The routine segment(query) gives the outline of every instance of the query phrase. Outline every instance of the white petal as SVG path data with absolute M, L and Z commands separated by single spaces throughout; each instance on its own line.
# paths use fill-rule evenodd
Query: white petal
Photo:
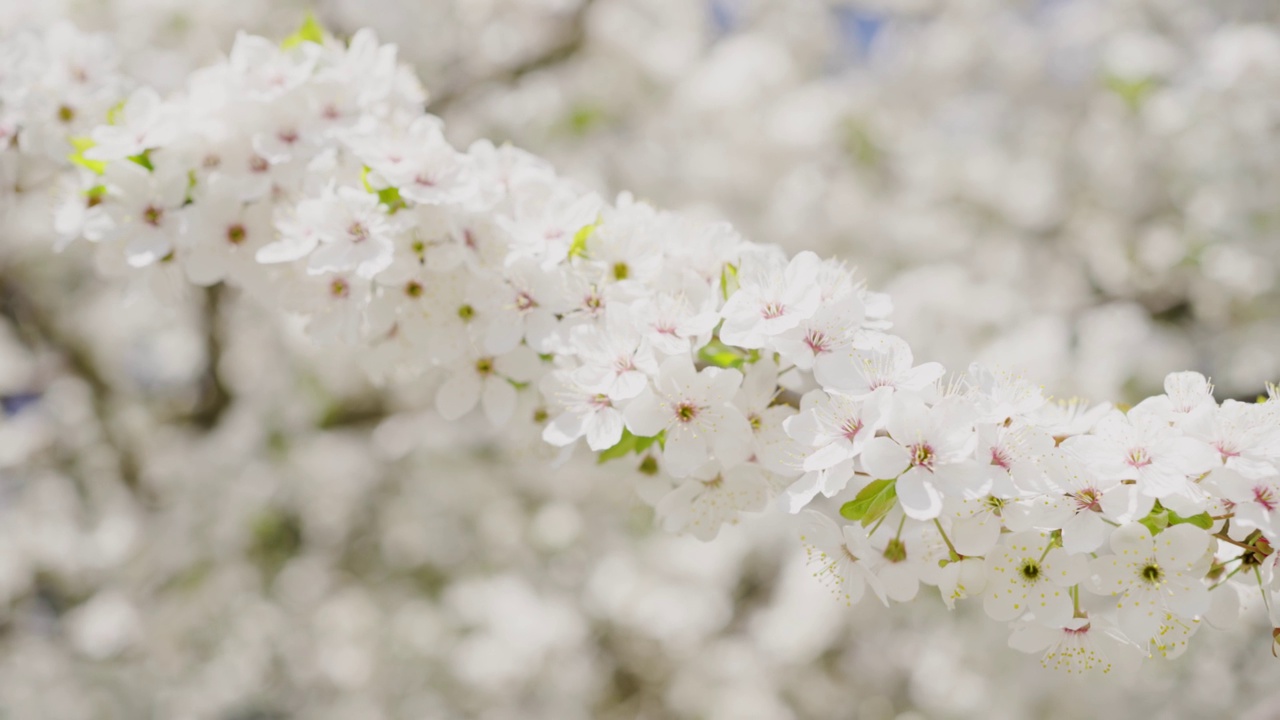
M 606 408 L 597 412 L 587 427 L 587 436 L 588 446 L 595 451 L 605 450 L 617 444 L 622 437 L 624 421 L 621 413 L 611 408 Z
M 972 516 L 958 519 L 953 524 L 950 537 L 957 552 L 966 556 L 982 556 L 989 552 L 997 543 L 1000 535 L 1001 527 L 1000 521 L 989 513 L 981 512 Z
M 910 462 L 910 454 L 906 449 L 890 438 L 884 437 L 876 437 L 869 439 L 862 451 L 860 458 L 863 469 L 875 479 L 890 479 L 896 477 L 906 469 Z
M 623 411 L 627 429 L 637 436 L 644 437 L 652 437 L 666 428 L 670 415 L 662 409 L 662 403 L 651 390 L 647 390 L 630 402 Z
M 928 476 L 927 471 L 913 469 L 899 478 L 896 485 L 897 495 L 905 513 L 914 520 L 929 520 L 939 517 L 942 507 L 942 497 Z
M 516 389 L 505 378 L 491 376 L 485 379 L 481 400 L 483 410 L 487 418 L 494 427 L 503 427 L 514 413 L 518 401 Z
M 1069 553 L 1091 553 L 1101 547 L 1106 538 L 1106 532 L 1107 526 L 1098 513 L 1090 511 L 1085 511 L 1076 514 L 1062 526 L 1062 536 L 1063 548 Z
M 445 420 L 456 420 L 471 411 L 476 405 L 479 400 L 481 389 L 481 382 L 479 377 L 472 372 L 465 371 L 456 373 L 441 385 L 436 396 L 436 409 Z
M 700 466 L 707 462 L 709 458 L 705 441 L 697 436 L 684 425 L 678 425 L 672 427 L 667 434 L 662 455 L 666 461 L 667 470 L 673 477 L 685 477 Z

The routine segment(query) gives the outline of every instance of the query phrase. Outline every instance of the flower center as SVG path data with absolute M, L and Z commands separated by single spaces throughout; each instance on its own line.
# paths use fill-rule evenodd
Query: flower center
M 916 445 L 908 447 L 912 454 L 912 458 L 911 462 L 913 466 L 921 467 L 932 472 L 936 458 L 934 450 L 926 442 Z
M 1163 572 L 1159 566 L 1153 561 L 1149 561 L 1142 569 L 1140 574 L 1143 580 L 1152 585 L 1159 585 L 1163 578 Z
M 1024 559 L 1018 571 L 1025 582 L 1032 583 L 1037 582 L 1041 574 L 1041 568 L 1038 561 L 1030 558 Z
M 424 287 L 421 282 L 415 280 L 411 280 L 405 284 L 404 292 L 407 296 L 413 298 L 418 298 L 422 296 L 424 292 Z
M 629 266 L 624 262 L 619 262 L 614 264 L 612 269 L 613 275 L 616 280 L 626 280 L 629 276 Z
M 164 210 L 153 205 L 148 205 L 143 212 L 143 218 L 146 223 L 154 227 L 158 227 L 164 216 Z
M 473 307 L 467 303 L 458 308 L 457 314 L 459 318 L 468 323 L 475 315 L 475 311 Z
M 847 418 L 841 426 L 841 433 L 846 440 L 853 441 L 863 426 L 861 419 Z
M 1128 455 L 1127 463 L 1135 468 L 1141 468 L 1151 464 L 1152 460 L 1145 448 L 1133 448 Z
M 904 543 L 898 538 L 889 539 L 883 554 L 886 559 L 893 563 L 898 563 L 906 560 L 907 556 L 907 549 Z
M 523 312 L 538 306 L 537 302 L 529 293 L 521 291 L 517 296 L 515 300 L 515 305 L 516 309 Z
M 687 423 L 693 421 L 697 416 L 699 412 L 699 408 L 694 404 L 690 402 L 681 402 L 676 407 L 676 414 L 677 418 L 680 422 Z
M 226 236 L 228 241 L 234 245 L 239 245 L 243 243 L 247 234 L 245 228 L 242 224 L 236 223 L 227 228 Z
M 1089 511 L 1100 512 L 1100 500 L 1101 494 L 1096 488 L 1088 487 L 1077 492 L 1071 496 L 1075 501 L 1077 506 L 1077 512 Z
M 769 302 L 764 305 L 761 311 L 761 315 L 763 319 L 774 319 L 783 315 L 786 309 L 784 304 L 776 302 Z
M 335 278 L 330 284 L 330 296 L 337 298 L 345 298 L 349 296 L 350 290 L 349 284 L 343 278 Z
M 804 342 L 815 355 L 821 354 L 827 352 L 831 341 L 821 330 L 811 329 L 806 332 Z
M 347 232 L 353 243 L 360 243 L 366 241 L 369 237 L 369 230 L 361 221 L 355 221 L 348 227 Z
M 990 464 L 1007 470 L 1010 468 L 1011 462 L 1007 450 L 999 446 L 993 446 L 991 449 L 991 459 Z
M 1274 511 L 1280 503 L 1280 498 L 1277 498 L 1277 493 L 1273 487 L 1258 485 L 1253 490 L 1255 501 L 1269 512 Z
M 493 362 L 493 358 L 489 357 L 482 357 L 477 360 L 475 366 L 476 372 L 483 376 L 486 376 L 493 372 L 494 367 Z

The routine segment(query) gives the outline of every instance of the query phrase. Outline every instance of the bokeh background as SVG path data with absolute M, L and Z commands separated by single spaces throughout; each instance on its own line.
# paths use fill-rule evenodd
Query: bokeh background
M 888 610 L 868 602 L 848 610 L 812 581 L 782 519 L 768 514 L 703 543 L 656 530 L 649 505 L 661 489 L 622 462 L 597 467 L 584 457 L 554 468 L 536 436 L 491 435 L 480 422 L 447 424 L 428 412 L 435 377 L 387 388 L 371 385 L 349 351 L 311 345 L 293 324 L 221 287 L 205 292 L 160 279 L 102 280 L 82 245 L 54 253 L 47 193 L 5 194 L 0 219 L 0 718 L 350 719 L 660 718 L 778 720 L 797 718 L 1280 718 L 1280 663 L 1272 659 L 1262 619 L 1199 633 L 1185 657 L 1147 665 L 1138 678 L 1071 680 L 1006 647 L 1005 630 L 972 605 L 950 613 L 933 597 Z M 165 89 L 226 50 L 238 29 L 284 37 L 309 10 L 338 35 L 370 25 L 419 71 L 455 145 L 483 137 L 520 144 L 609 196 L 624 190 L 668 208 L 731 221 L 752 239 L 842 257 L 894 298 L 896 327 L 922 358 L 960 370 L 976 359 L 1021 372 L 1056 396 L 1128 402 L 1157 391 L 1167 371 L 1193 368 L 1213 377 L 1220 397 L 1252 398 L 1280 374 L 1280 6 L 1264 0 L 878 0 L 217 0 L 0 0 L 0 34 L 64 19 L 115 38 L 127 73 Z

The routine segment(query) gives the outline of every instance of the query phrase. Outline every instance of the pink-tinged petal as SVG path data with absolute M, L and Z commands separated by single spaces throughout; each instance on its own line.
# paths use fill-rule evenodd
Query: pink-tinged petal
M 1072 554 L 1095 552 L 1106 541 L 1106 532 L 1107 526 L 1099 514 L 1089 511 L 1085 511 L 1076 514 L 1063 525 L 1062 530 L 1063 549 Z
M 473 409 L 479 401 L 481 390 L 481 381 L 479 377 L 470 371 L 457 372 L 441 385 L 436 396 L 436 409 L 444 419 L 452 421 L 461 418 Z
M 860 460 L 864 470 L 875 479 L 890 479 L 896 477 L 904 471 L 910 463 L 911 457 L 906 449 L 893 440 L 887 437 L 876 437 L 867 441 L 860 456 Z
M 614 446 L 620 441 L 623 433 L 624 420 L 622 414 L 613 408 L 604 408 L 595 414 L 594 419 L 587 425 L 586 434 L 589 448 L 594 451 L 601 451 Z
M 662 403 L 652 391 L 646 390 L 627 405 L 623 412 L 627 429 L 635 435 L 642 437 L 652 437 L 665 429 L 672 418 L 671 414 L 663 409 Z
M 930 520 L 938 517 L 942 509 L 942 496 L 934 485 L 927 471 L 913 469 L 899 478 L 896 485 L 897 495 L 905 513 L 914 520 Z
M 508 422 L 514 413 L 518 401 L 516 389 L 504 378 L 491 376 L 484 381 L 481 402 L 482 408 L 486 417 L 494 427 L 502 427 Z

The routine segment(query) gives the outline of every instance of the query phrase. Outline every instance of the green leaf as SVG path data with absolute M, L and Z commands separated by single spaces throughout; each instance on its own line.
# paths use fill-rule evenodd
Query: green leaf
M 1156 81 L 1152 78 L 1133 79 L 1110 75 L 1104 78 L 1104 83 L 1107 89 L 1119 96 L 1131 110 L 1135 111 L 1140 108 L 1144 101 L 1156 88 Z
M 1157 535 L 1170 524 L 1170 512 L 1157 502 L 1151 512 L 1145 517 L 1137 521 L 1147 527 L 1153 536 Z
M 855 499 L 844 504 L 840 509 L 840 514 L 848 520 L 860 521 L 864 527 L 868 526 L 881 518 L 890 511 L 896 503 L 896 479 L 884 479 L 871 482 L 859 492 Z
M 1181 516 L 1170 510 L 1168 513 L 1168 522 L 1169 526 L 1181 524 L 1191 524 L 1205 530 L 1212 528 L 1214 521 L 1208 512 L 1203 512 L 1192 516 L 1186 517 Z
M 726 263 L 722 269 L 721 281 L 722 289 L 722 296 L 726 301 L 739 288 L 738 269 L 735 265 Z
M 393 187 L 389 187 L 381 189 L 375 189 L 369 181 L 368 177 L 370 170 L 366 165 L 361 169 L 360 180 L 366 192 L 377 195 L 379 202 L 388 208 L 388 212 L 393 214 L 398 210 L 407 206 L 406 202 L 401 198 L 398 188 Z
M 635 435 L 628 430 L 624 428 L 622 437 L 617 444 L 599 453 L 598 464 L 602 464 L 610 460 L 621 458 L 634 453 L 639 454 L 644 452 L 656 442 L 662 443 L 665 433 L 661 431 L 658 435 L 642 437 Z
M 114 125 L 118 119 L 125 105 L 125 100 L 122 99 L 107 110 L 106 119 L 107 124 Z
M 154 167 L 149 157 L 150 150 L 148 149 L 137 155 L 127 157 L 127 159 L 141 166 L 149 171 L 154 171 Z
M 85 168 L 93 172 L 98 175 L 102 175 L 105 171 L 106 165 L 106 161 L 91 160 L 84 157 L 83 152 L 93 147 L 96 143 L 89 137 L 80 136 L 68 139 L 76 151 L 68 156 L 69 161 L 77 165 Z
M 708 344 L 699 349 L 697 359 L 704 364 L 717 367 L 739 369 L 748 364 L 753 364 L 762 358 L 758 349 L 746 350 L 727 345 L 714 336 Z
M 568 252 L 568 258 L 587 257 L 587 243 L 589 239 L 600 224 L 599 218 L 596 222 L 582 227 L 575 233 L 574 238 Z
M 608 115 L 602 108 L 592 105 L 583 104 L 573 108 L 565 122 L 565 126 L 569 133 L 578 136 L 585 136 L 594 129 L 604 124 L 608 119 Z
M 300 28 L 281 42 L 281 48 L 290 49 L 304 42 L 310 42 L 322 45 L 326 36 L 326 31 L 318 22 L 313 14 L 308 11 Z

